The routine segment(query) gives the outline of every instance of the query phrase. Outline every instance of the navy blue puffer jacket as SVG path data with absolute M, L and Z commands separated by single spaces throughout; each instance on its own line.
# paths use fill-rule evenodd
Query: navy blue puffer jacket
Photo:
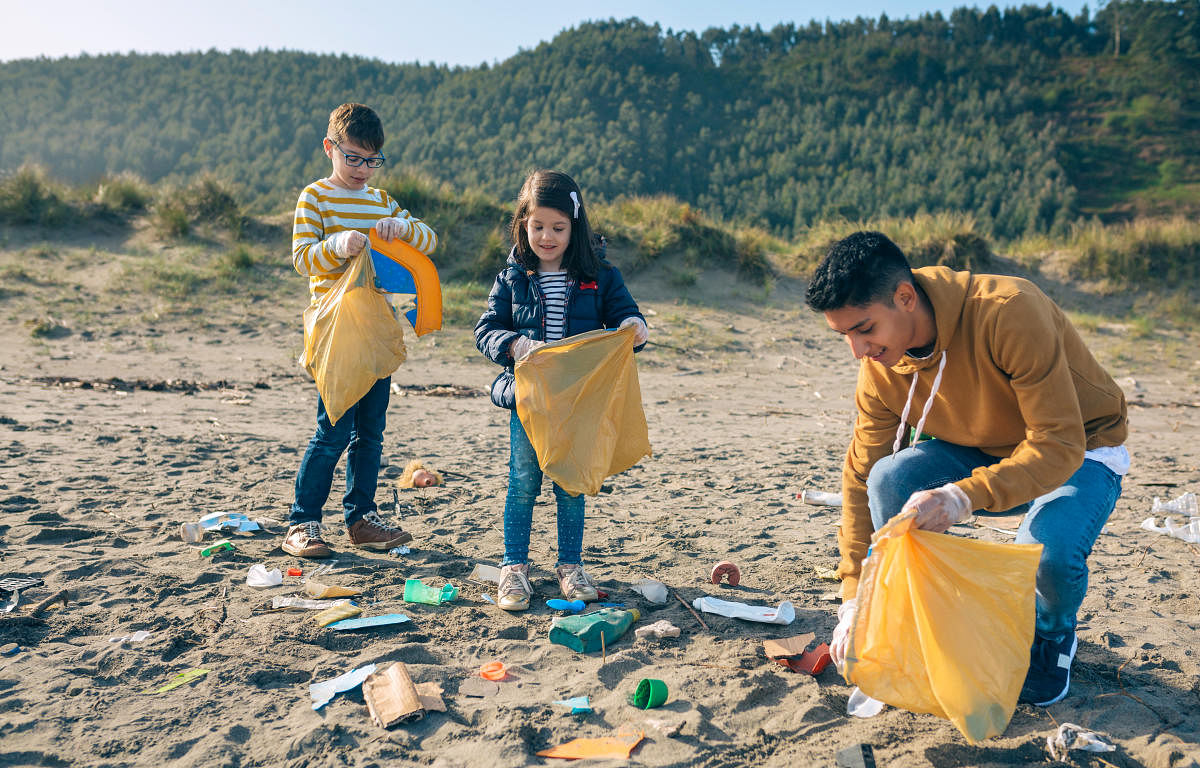
M 535 272 L 526 270 L 519 265 L 514 254 L 510 253 L 507 267 L 498 274 L 488 298 L 488 307 L 475 326 L 474 333 L 477 347 L 487 358 L 505 367 L 491 385 L 491 400 L 498 406 L 510 409 L 515 408 L 515 382 L 510 345 L 518 334 L 537 340 L 545 340 L 545 315 L 542 292 L 539 288 Z M 603 261 L 596 281 L 579 283 L 573 281 L 568 289 L 565 336 L 570 336 L 603 328 L 616 329 L 628 316 L 644 319 L 625 285 L 618 269 Z

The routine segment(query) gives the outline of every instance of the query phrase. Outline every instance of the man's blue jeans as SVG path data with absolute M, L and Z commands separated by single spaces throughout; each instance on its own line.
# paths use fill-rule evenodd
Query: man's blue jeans
M 347 452 L 346 473 L 346 490 L 343 500 L 345 520 L 348 526 L 377 509 L 375 500 L 382 449 L 382 441 L 390 395 L 390 376 L 377 381 L 369 391 L 334 424 L 330 423 L 323 400 L 318 396 L 317 427 L 302 460 L 295 484 L 295 499 L 288 518 L 291 524 L 321 520 L 323 507 L 330 493 L 334 471 L 342 453 Z
M 1121 491 L 1121 477 L 1099 462 L 1085 459 L 1081 467 L 1060 487 L 1023 505 L 999 514 L 1010 515 L 1026 511 L 1015 541 L 1019 543 L 1041 543 L 1043 550 L 1036 578 L 1036 630 L 1039 635 L 1054 639 L 1075 628 L 1076 615 L 1087 590 L 1088 580 L 1087 558 Z M 994 465 L 999 460 L 977 449 L 933 439 L 924 441 L 877 461 L 870 471 L 867 487 L 870 512 L 876 530 L 898 513 L 911 494 L 920 490 L 932 489 L 967 477 L 977 467 Z
M 541 487 L 543 475 L 534 449 L 514 409 L 510 418 L 510 446 L 509 480 L 504 515 L 504 536 L 505 554 L 501 565 L 527 563 L 533 508 Z M 557 504 L 558 557 L 556 565 L 581 563 L 585 499 L 583 495 L 571 496 L 554 482 L 553 489 Z

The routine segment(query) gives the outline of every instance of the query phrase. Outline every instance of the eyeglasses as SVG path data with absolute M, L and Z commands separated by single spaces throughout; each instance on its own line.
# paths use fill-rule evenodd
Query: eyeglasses
M 373 169 L 381 167 L 386 162 L 386 158 L 381 152 L 378 156 L 368 158 L 355 154 L 350 154 L 345 152 L 336 141 L 329 139 L 344 157 L 346 165 L 353 167 L 357 167 L 364 164 L 369 168 Z

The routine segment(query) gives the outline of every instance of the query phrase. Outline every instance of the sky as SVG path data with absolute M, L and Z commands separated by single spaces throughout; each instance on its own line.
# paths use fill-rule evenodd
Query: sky
M 762 0 L 654 0 L 601 2 L 444 0 L 384 0 L 372 3 L 339 3 L 334 0 L 188 0 L 57 0 L 46 5 L 28 0 L 0 0 L 0 16 L 7 31 L 0 45 L 0 60 L 110 53 L 167 53 L 184 51 L 281 49 L 360 56 L 395 63 L 417 62 L 469 66 L 493 64 L 553 38 L 558 32 L 589 20 L 636 17 L 667 29 L 701 31 L 710 27 L 758 26 L 767 29 L 784 22 L 834 21 L 887 14 L 891 19 L 915 18 L 925 12 L 940 11 L 947 16 L 953 8 L 983 4 L 962 0 L 840 0 L 833 2 Z M 1086 4 L 1081 0 L 1052 3 L 1076 16 Z M 1002 8 L 1025 3 L 1002 0 L 996 4 Z

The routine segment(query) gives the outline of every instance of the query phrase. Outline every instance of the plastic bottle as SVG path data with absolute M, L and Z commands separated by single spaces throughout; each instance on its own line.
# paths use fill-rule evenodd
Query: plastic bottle
M 605 646 L 609 646 L 621 637 L 640 617 L 640 612 L 635 609 L 603 608 L 597 611 L 586 614 L 553 618 L 549 638 L 552 643 L 560 644 L 579 652 L 590 653 L 602 650 L 601 637 Z

